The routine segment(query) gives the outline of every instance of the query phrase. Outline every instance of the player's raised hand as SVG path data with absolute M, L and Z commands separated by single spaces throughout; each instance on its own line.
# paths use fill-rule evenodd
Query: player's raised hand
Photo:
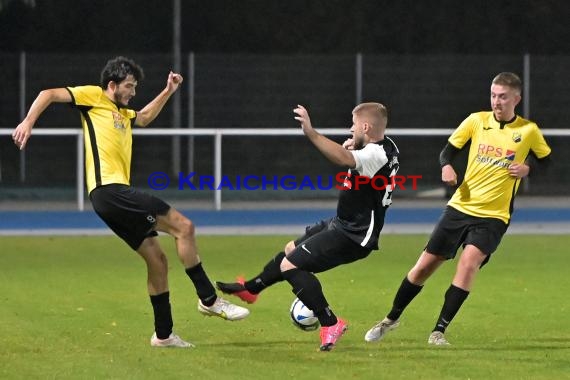
M 300 122 L 302 128 L 304 133 L 306 134 L 309 132 L 313 129 L 311 123 L 309 115 L 307 109 L 301 105 L 297 105 L 297 107 L 293 111 L 297 116 L 293 117 Z
M 183 78 L 180 74 L 170 71 L 168 76 L 167 83 L 167 88 L 169 92 L 174 92 L 177 90 L 179 85 L 183 82 Z

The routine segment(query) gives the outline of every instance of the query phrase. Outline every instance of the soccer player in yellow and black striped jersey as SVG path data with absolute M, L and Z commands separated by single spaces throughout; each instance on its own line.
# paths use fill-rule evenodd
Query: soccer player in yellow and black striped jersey
M 132 144 L 132 126 L 145 127 L 155 119 L 171 96 L 183 81 L 182 75 L 170 72 L 167 79 L 166 87 L 149 103 L 138 112 L 129 108 L 129 102 L 135 96 L 138 83 L 144 77 L 142 68 L 126 57 L 117 57 L 108 61 L 101 74 L 100 86 L 85 86 L 47 89 L 40 92 L 23 121 L 18 125 L 13 133 L 13 140 L 20 149 L 24 149 L 32 131 L 33 126 L 43 111 L 52 103 L 70 103 L 80 112 L 85 139 L 85 163 L 87 187 L 94 210 L 109 227 L 146 261 L 148 275 L 147 285 L 154 314 L 155 333 L 151 336 L 150 345 L 158 347 L 194 347 L 191 343 L 186 342 L 172 332 L 173 324 L 169 297 L 167 260 L 157 238 L 157 231 L 166 232 L 175 238 L 178 256 L 195 287 L 198 295 L 198 309 L 202 314 L 218 316 L 228 320 L 244 319 L 249 313 L 247 309 L 230 303 L 219 297 L 203 268 L 197 250 L 193 223 L 182 214 L 160 199 L 130 187 L 131 148 Z
M 452 134 L 440 155 L 443 182 L 449 185 L 457 185 L 457 175 L 451 164 L 457 153 L 470 142 L 468 161 L 464 179 L 451 198 L 418 261 L 403 280 L 396 294 L 392 308 L 385 318 L 370 329 L 365 336 L 365 341 L 379 341 L 387 332 L 399 326 L 399 318 L 406 307 L 421 290 L 425 282 L 440 266 L 445 260 L 454 258 L 459 247 L 464 246 L 452 283 L 445 294 L 444 303 L 435 326 L 427 341 L 433 345 L 449 345 L 444 332 L 468 296 L 479 269 L 488 262 L 491 255 L 496 249 L 510 222 L 514 198 L 522 178 L 526 177 L 534 167 L 548 164 L 551 151 L 536 123 L 516 115 L 515 108 L 521 99 L 522 82 L 516 74 L 505 72 L 497 75 L 492 81 L 490 95 L 492 111 L 475 113 L 468 116 Z

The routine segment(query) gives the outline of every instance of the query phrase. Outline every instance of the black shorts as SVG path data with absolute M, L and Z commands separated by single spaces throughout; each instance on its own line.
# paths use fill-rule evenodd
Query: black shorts
M 156 225 L 156 219 L 157 215 L 166 215 L 170 208 L 168 204 L 156 197 L 136 190 L 130 186 L 118 184 L 111 184 L 98 187 L 91 191 L 89 197 L 95 211 L 104 222 L 108 225 L 111 230 L 128 244 L 133 250 L 137 250 L 147 237 L 157 236 L 157 232 L 154 229 Z
M 296 248 L 286 258 L 298 268 L 311 272 L 316 273 L 322 272 L 343 264 L 347 264 L 365 258 L 370 254 L 371 250 L 367 248 L 362 247 L 350 239 L 340 231 L 332 227 L 329 220 L 324 220 L 314 225 L 307 227 L 305 235 L 294 241 Z
M 461 212 L 447 205 L 425 248 L 427 252 L 450 259 L 454 258 L 460 246 L 464 247 L 468 244 L 474 245 L 484 253 L 487 257 L 482 265 L 488 262 L 490 256 L 497 248 L 509 225 L 496 218 L 484 218 L 472 216 Z

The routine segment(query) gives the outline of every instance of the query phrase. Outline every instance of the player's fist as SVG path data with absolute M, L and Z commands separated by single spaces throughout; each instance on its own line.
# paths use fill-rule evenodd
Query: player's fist
M 530 167 L 527 165 L 523 163 L 523 164 L 514 163 L 509 166 L 508 171 L 510 176 L 517 178 L 523 178 L 527 176 L 528 175 L 530 171 Z
M 179 84 L 183 82 L 183 77 L 179 74 L 171 72 L 170 72 L 169 76 L 171 77 L 173 83 L 175 84 Z
M 454 186 L 457 184 L 457 175 L 455 171 L 452 166 L 448 164 L 442 167 L 442 182 L 446 183 L 447 185 Z
M 180 74 L 170 71 L 168 76 L 166 89 L 171 93 L 175 92 L 178 88 L 179 84 L 183 82 L 183 78 Z
M 350 138 L 346 139 L 342 145 L 345 149 L 350 150 L 354 150 L 354 139 Z

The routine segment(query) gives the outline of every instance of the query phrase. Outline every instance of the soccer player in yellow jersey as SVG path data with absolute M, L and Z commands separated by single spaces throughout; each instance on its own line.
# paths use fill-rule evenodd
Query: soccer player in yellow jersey
M 537 165 L 543 165 L 548 162 L 551 151 L 537 125 L 515 114 L 515 108 L 521 99 L 521 79 L 513 73 L 505 72 L 497 75 L 492 81 L 490 94 L 492 112 L 480 112 L 469 115 L 452 134 L 440 155 L 443 182 L 452 186 L 457 184 L 457 175 L 451 164 L 457 153 L 470 141 L 468 161 L 464 179 L 451 198 L 420 257 L 404 279 L 394 298 L 392 309 L 383 320 L 374 325 L 365 335 L 366 342 L 378 341 L 389 331 L 398 327 L 400 317 L 406 307 L 421 290 L 425 282 L 446 260 L 454 258 L 459 247 L 464 246 L 452 283 L 445 294 L 443 307 L 433 330 L 428 339 L 428 343 L 434 345 L 449 345 L 444 332 L 469 294 L 478 270 L 489 261 L 491 255 L 497 248 L 509 225 L 515 196 L 521 180 Z
M 155 119 L 171 96 L 178 88 L 183 79 L 180 74 L 170 72 L 164 89 L 149 103 L 138 112 L 129 108 L 129 102 L 135 96 L 137 84 L 144 77 L 142 68 L 126 57 L 117 57 L 108 61 L 101 73 L 100 86 L 85 86 L 47 89 L 40 92 L 23 121 L 15 129 L 12 136 L 15 144 L 21 149 L 25 148 L 35 123 L 44 110 L 52 103 L 70 103 L 80 112 L 84 134 L 86 179 L 89 196 L 95 211 L 112 230 L 143 258 L 147 266 L 147 285 L 154 314 L 155 333 L 151 336 L 150 345 L 157 347 L 194 347 L 191 343 L 185 341 L 173 333 L 173 323 L 169 298 L 167 258 L 159 244 L 157 231 L 166 232 L 175 238 L 178 256 L 196 289 L 198 297 L 198 310 L 203 314 L 233 320 L 245 318 L 249 313 L 247 309 L 230 303 L 219 297 L 203 268 L 197 250 L 194 225 L 189 219 L 160 199 L 135 189 L 130 184 L 132 126 L 145 127 Z

